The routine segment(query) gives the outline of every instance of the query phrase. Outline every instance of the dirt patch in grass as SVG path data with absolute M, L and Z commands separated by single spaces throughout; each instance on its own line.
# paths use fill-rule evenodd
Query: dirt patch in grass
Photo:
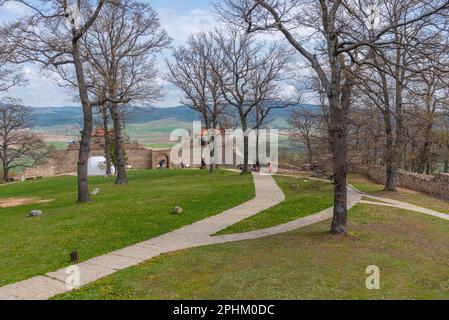
M 24 205 L 35 204 L 43 204 L 52 202 L 55 199 L 50 199 L 42 200 L 41 198 L 33 197 L 31 198 L 16 198 L 0 199 L 0 208 L 10 208 Z

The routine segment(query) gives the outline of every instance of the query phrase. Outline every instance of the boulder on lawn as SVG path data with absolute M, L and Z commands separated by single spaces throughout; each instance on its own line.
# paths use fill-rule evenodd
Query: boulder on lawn
M 94 196 L 99 194 L 100 190 L 99 188 L 94 188 L 90 194 Z
M 32 210 L 29 214 L 29 216 L 30 218 L 37 217 L 42 215 L 42 211 L 40 210 Z
M 183 213 L 183 209 L 181 207 L 177 206 L 176 206 L 173 211 L 173 214 L 177 215 L 181 215 Z

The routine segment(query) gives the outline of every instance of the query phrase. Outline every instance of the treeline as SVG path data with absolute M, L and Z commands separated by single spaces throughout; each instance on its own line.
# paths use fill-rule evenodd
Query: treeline
M 156 65 L 157 54 L 169 47 L 171 40 L 167 34 L 161 27 L 157 12 L 145 1 L 125 0 L 116 1 L 108 0 L 67 2 L 69 1 L 33 1 L 19 0 L 21 4 L 27 7 L 31 13 L 1 27 L 0 32 L 1 45 L 0 54 L 1 75 L 8 73 L 8 77 L 1 77 L 2 88 L 6 89 L 21 82 L 19 66 L 25 63 L 33 63 L 58 75 L 60 85 L 72 91 L 74 95 L 81 103 L 83 114 L 80 147 L 78 162 L 78 202 L 90 202 L 87 168 L 94 125 L 94 112 L 101 116 L 101 125 L 105 131 L 105 155 L 107 159 L 108 174 L 111 170 L 111 158 L 116 159 L 117 169 L 116 184 L 127 184 L 125 153 L 123 147 L 122 129 L 131 106 L 154 102 L 161 97 L 161 92 Z M 18 147 L 11 142 L 6 149 L 10 153 Z M 0 5 L 10 2 L 2 0 Z
M 350 0 L 346 1 L 270 0 L 224 0 L 216 5 L 217 11 L 225 21 L 233 25 L 238 25 L 247 33 L 282 36 L 301 59 L 305 68 L 311 71 L 314 91 L 320 96 L 323 111 L 318 131 L 322 140 L 327 141 L 320 153 L 329 152 L 332 164 L 331 177 L 334 184 L 334 215 L 330 232 L 336 234 L 345 234 L 347 229 L 347 176 L 352 147 L 359 145 L 362 152 L 371 152 L 358 143 L 361 136 L 357 131 L 361 123 L 366 124 L 368 128 L 376 126 L 376 122 L 371 121 L 369 110 L 376 109 L 381 116 L 376 120 L 382 129 L 383 141 L 371 136 L 366 141 L 374 141 L 381 146 L 383 162 L 386 168 L 387 177 L 385 185 L 387 190 L 396 190 L 398 171 L 406 154 L 409 163 L 412 158 L 408 155 L 413 139 L 420 141 L 419 145 L 413 145 L 416 155 L 415 167 L 420 171 L 428 170 L 435 130 L 439 128 L 436 121 L 444 112 L 444 100 L 446 96 L 446 84 L 448 48 L 448 23 L 449 1 L 431 0 L 416 1 L 412 0 Z M 408 127 L 419 123 L 422 129 L 415 133 Z M 419 114 L 414 123 L 407 120 Z

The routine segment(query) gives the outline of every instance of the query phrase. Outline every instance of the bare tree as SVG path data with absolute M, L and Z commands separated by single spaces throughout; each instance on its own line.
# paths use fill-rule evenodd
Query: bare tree
M 20 69 L 15 64 L 11 63 L 15 54 L 15 48 L 7 45 L 7 42 L 3 39 L 6 39 L 7 31 L 6 29 L 0 29 L 0 92 L 4 92 L 17 85 L 25 84 L 26 82 L 23 77 Z M 4 1 L 0 1 L 0 6 L 4 5 Z
M 307 158 L 308 164 L 312 165 L 313 163 L 314 154 L 313 149 L 316 138 L 316 128 L 319 118 L 317 115 L 303 107 L 299 110 L 295 110 L 291 112 L 288 122 L 290 126 L 289 132 L 290 140 L 301 143 L 306 147 L 307 151 Z
M 284 105 L 276 105 L 280 90 L 277 84 L 282 78 L 282 72 L 288 64 L 290 58 L 288 51 L 277 43 L 268 44 L 257 42 L 253 35 L 244 33 L 236 27 L 230 27 L 224 31 L 218 31 L 215 36 L 217 42 L 223 55 L 221 63 L 223 67 L 223 76 L 221 80 L 222 92 L 229 107 L 234 109 L 244 133 L 244 161 L 242 173 L 249 173 L 249 138 L 247 134 L 248 130 L 252 128 L 259 129 L 263 122 L 271 111 Z M 257 119 L 257 123 L 251 126 L 253 119 Z
M 410 104 L 410 98 L 413 94 L 413 83 L 420 82 L 425 74 L 432 74 L 437 77 L 438 68 L 431 69 L 431 65 L 437 64 L 444 68 L 445 61 L 442 57 L 442 52 L 447 51 L 447 45 L 444 44 L 441 27 L 448 23 L 438 16 L 434 18 L 430 16 L 418 23 L 410 25 L 399 25 L 393 28 L 394 34 L 394 43 L 380 44 L 370 49 L 369 56 L 356 82 L 358 88 L 372 100 L 378 109 L 382 112 L 385 128 L 385 159 L 384 163 L 386 171 L 385 191 L 397 191 L 397 174 L 406 153 L 406 142 L 407 126 L 405 125 L 407 104 Z M 412 2 L 407 2 L 402 6 L 397 4 L 389 13 L 392 21 L 396 24 L 406 21 L 408 13 L 413 7 Z M 439 28 L 434 28 L 433 25 L 439 25 Z
M 20 85 L 26 83 L 19 69 L 14 65 L 9 62 L 13 53 L 6 50 L 2 50 L 2 48 L 6 48 L 2 45 L 1 40 L 0 41 L 0 92 L 4 92 L 15 86 Z M 4 37 L 0 34 L 0 39 Z M 3 31 L 0 29 L 0 33 Z
M 332 234 L 345 234 L 347 221 L 347 142 L 349 111 L 354 85 L 354 75 L 359 71 L 359 60 L 364 58 L 367 49 L 395 41 L 395 32 L 399 27 L 414 24 L 435 14 L 448 11 L 449 1 L 428 0 L 419 2 L 413 1 L 406 2 L 411 12 L 399 21 L 390 20 L 388 14 L 399 7 L 400 2 L 384 0 L 378 14 L 385 16 L 386 26 L 376 26 L 376 21 L 371 16 L 369 2 L 364 0 L 336 1 L 318 0 L 314 1 L 302 0 L 226 0 L 218 5 L 218 11 L 226 21 L 238 25 L 243 23 L 247 32 L 280 32 L 292 46 L 316 73 L 326 94 L 329 106 L 330 120 L 330 131 L 334 168 L 333 178 L 334 182 L 334 215 L 331 228 Z
M 101 90 L 105 89 L 104 96 L 98 97 L 104 101 L 97 101 L 101 105 L 105 104 L 109 109 L 114 127 L 115 157 L 118 163 L 116 184 L 126 184 L 128 181 L 126 173 L 126 161 L 123 146 L 122 128 L 125 120 L 120 111 L 121 106 L 139 103 L 147 103 L 157 100 L 161 93 L 161 87 L 157 82 L 156 55 L 168 46 L 171 40 L 161 28 L 158 14 L 148 4 L 133 0 L 125 0 L 120 2 L 119 6 L 109 3 L 105 4 L 103 10 L 91 28 L 88 34 L 82 39 L 83 57 L 88 64 L 93 76 L 88 79 L 92 86 Z
M 0 102 L 0 158 L 3 169 L 3 180 L 8 182 L 10 170 L 19 167 L 33 167 L 48 156 L 49 149 L 43 141 L 39 137 L 28 130 L 30 125 L 31 117 L 31 109 L 20 104 L 20 101 L 12 98 L 3 98 Z
M 209 139 L 209 147 L 211 160 L 210 167 L 210 172 L 213 172 L 216 164 L 215 157 L 216 142 L 215 135 L 221 118 L 225 109 L 226 105 L 221 85 L 223 74 L 223 69 L 221 63 L 223 58 L 223 54 L 216 42 L 214 38 L 214 33 L 201 33 L 190 37 L 186 47 L 181 47 L 174 50 L 173 54 L 174 62 L 167 62 L 169 72 L 167 76 L 168 80 L 183 91 L 185 96 L 181 103 L 191 109 L 201 114 L 202 121 L 208 131 Z
M 84 117 L 78 160 L 78 202 L 90 202 L 90 197 L 88 187 L 88 172 L 87 167 L 90 150 L 91 138 L 93 127 L 92 105 L 89 96 L 80 44 L 80 40 L 85 36 L 87 32 L 98 17 L 104 5 L 109 0 L 88 1 L 78 1 L 72 7 L 67 0 L 46 1 L 16 0 L 34 11 L 32 15 L 21 18 L 16 22 L 7 27 L 7 36 L 9 45 L 14 48 L 16 53 L 14 61 L 18 63 L 29 62 L 39 63 L 45 67 L 63 74 L 67 74 L 67 68 L 74 70 L 76 75 L 76 81 Z M 83 18 L 83 24 L 78 17 L 79 13 Z

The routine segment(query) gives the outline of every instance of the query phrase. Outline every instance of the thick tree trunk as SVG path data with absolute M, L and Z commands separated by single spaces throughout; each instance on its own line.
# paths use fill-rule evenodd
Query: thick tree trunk
M 104 142 L 104 150 L 106 161 L 106 173 L 109 177 L 110 176 L 112 175 L 112 171 L 111 150 L 111 139 L 109 133 L 109 124 L 108 119 L 107 110 L 106 106 L 102 106 L 103 123 L 104 133 L 105 131 Z
M 331 111 L 332 123 L 331 128 L 332 150 L 334 165 L 333 175 L 334 183 L 334 211 L 331 232 L 333 234 L 346 234 L 347 228 L 347 170 L 348 172 L 347 163 L 347 132 L 346 125 L 343 123 L 347 122 L 347 115 L 344 115 L 344 112 L 339 112 L 339 108 L 331 107 Z
M 340 77 L 336 76 L 331 86 L 329 98 L 331 122 L 330 128 L 331 132 L 332 149 L 334 168 L 333 176 L 334 184 L 334 208 L 333 219 L 331 229 L 331 233 L 337 235 L 345 235 L 347 231 L 347 174 L 348 170 L 347 153 L 348 115 L 352 92 L 352 84 L 347 79 L 341 90 L 341 98 L 338 93 L 340 90 L 336 88 L 340 85 Z
M 78 203 L 85 203 L 90 201 L 90 198 L 88 186 L 88 162 L 90 150 L 92 132 L 93 130 L 93 118 L 92 111 L 89 99 L 82 61 L 79 50 L 78 42 L 72 42 L 72 49 L 76 72 L 81 103 L 84 117 L 83 128 L 81 132 L 81 139 L 77 166 L 78 180 Z
M 121 126 L 120 117 L 117 109 L 117 105 L 113 104 L 110 104 L 110 110 L 113 121 L 114 129 L 115 151 L 117 160 L 116 169 L 117 174 L 116 183 L 117 185 L 127 184 L 128 182 L 126 171 L 126 162 L 122 142 Z
M 431 139 L 433 124 L 429 122 L 426 127 L 425 130 L 424 137 L 424 141 L 421 150 L 418 162 L 418 172 L 422 174 L 426 173 L 426 168 L 428 171 L 429 167 L 429 156 L 431 144 Z
M 395 72 L 395 107 L 396 129 L 396 135 L 394 143 L 393 162 L 393 171 L 392 176 L 394 179 L 395 186 L 394 190 L 389 191 L 396 191 L 397 187 L 397 179 L 398 171 L 401 166 L 403 158 L 405 147 L 405 131 L 404 122 L 403 99 L 403 90 L 405 75 L 405 68 L 400 66 L 405 65 L 404 60 L 405 58 L 401 49 L 401 45 L 398 45 L 396 52 L 396 64 L 397 66 Z M 400 39 L 396 39 L 398 43 L 399 43 Z

